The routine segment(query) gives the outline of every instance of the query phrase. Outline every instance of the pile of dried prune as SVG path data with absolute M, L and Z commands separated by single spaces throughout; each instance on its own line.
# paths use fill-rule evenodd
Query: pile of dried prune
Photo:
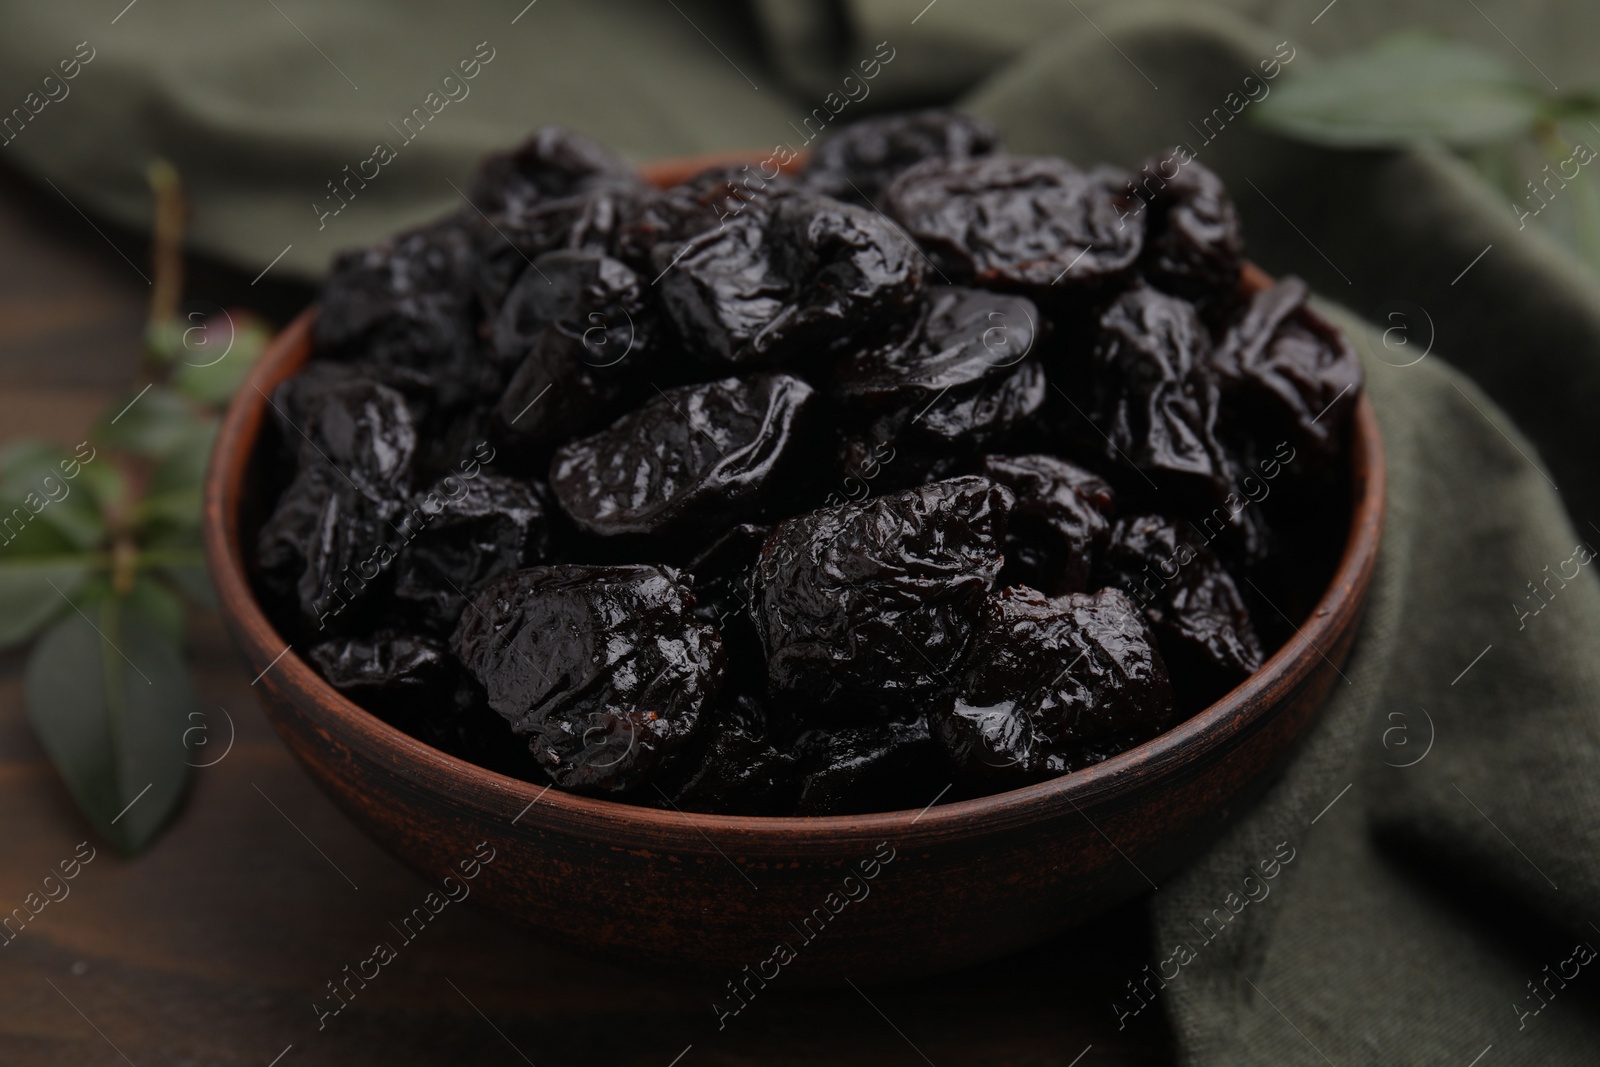
M 552 126 L 482 164 L 461 213 L 336 259 L 318 310 L 312 362 L 272 396 L 252 573 L 260 599 L 295 648 L 341 693 L 427 743 L 500 772 L 600 797 L 684 810 L 762 815 L 823 815 L 911 808 L 1033 783 L 1105 760 L 1166 730 L 1236 686 L 1291 634 L 1331 573 L 1348 510 L 1345 444 L 1362 373 L 1350 344 L 1309 309 L 1301 281 L 1246 291 L 1239 218 L 1220 180 L 1183 149 L 1155 154 L 1132 172 L 1005 153 L 992 126 L 970 116 L 930 110 L 845 126 L 793 174 L 723 165 L 661 190 L 593 140 Z

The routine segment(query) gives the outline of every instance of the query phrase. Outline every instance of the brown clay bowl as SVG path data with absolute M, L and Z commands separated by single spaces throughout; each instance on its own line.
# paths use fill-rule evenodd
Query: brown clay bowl
M 207 477 L 204 512 L 206 550 L 225 621 L 259 681 L 267 714 L 294 755 L 346 813 L 392 854 L 436 882 L 486 840 L 497 854 L 473 884 L 472 899 L 509 921 L 582 950 L 618 959 L 740 978 L 743 967 L 767 973 L 779 963 L 792 977 L 863 982 L 932 974 L 1040 942 L 1150 888 L 1200 852 L 1276 778 L 1315 715 L 1351 649 L 1375 564 L 1384 513 L 1384 462 L 1376 421 L 1364 395 L 1355 410 L 1349 445 L 1351 519 L 1344 548 L 1325 592 L 1297 632 L 1258 672 L 1222 699 L 1172 730 L 1105 762 L 1045 783 L 922 810 L 838 817 L 770 818 L 686 814 L 573 795 L 497 774 L 433 749 L 366 712 L 325 683 L 271 626 L 251 590 L 240 545 L 253 543 L 259 508 L 253 462 L 269 393 L 308 359 L 314 308 L 301 315 L 278 336 L 226 413 Z M 693 172 L 702 161 L 674 161 L 645 171 L 663 185 Z M 1253 266 L 1243 280 L 1250 290 L 1270 284 Z M 794 952 L 772 960 L 781 941 Z

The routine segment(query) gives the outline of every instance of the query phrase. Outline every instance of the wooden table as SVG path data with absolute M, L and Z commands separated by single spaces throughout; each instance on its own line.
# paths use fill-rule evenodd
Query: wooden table
M 1138 903 L 1040 948 L 979 967 L 900 986 L 854 990 L 771 989 L 720 1033 L 712 1009 L 713 983 L 633 971 L 545 945 L 468 908 L 450 909 L 320 1033 L 312 1006 L 330 980 L 386 936 L 384 919 L 419 904 L 429 886 L 361 835 L 304 776 L 260 714 L 244 666 L 211 616 L 195 623 L 189 652 L 219 752 L 230 718 L 237 737 L 227 757 L 198 775 L 174 826 L 146 855 L 125 862 L 93 838 L 28 727 L 23 710 L 23 654 L 0 655 L 0 908 L 13 908 L 85 839 L 99 851 L 62 900 L 49 906 L 0 952 L 0 1063 L 35 1067 L 113 1065 L 495 1064 L 703 1065 L 766 1064 L 1104 1065 L 1170 1063 L 1170 1035 L 1158 1013 L 1143 1013 L 1120 1034 L 1109 1003 L 1146 961 L 1144 914 Z M 95 221 L 101 233 L 49 188 L 0 171 L 0 442 L 36 435 L 76 444 L 104 404 L 132 385 L 148 288 L 126 257 L 148 274 L 144 237 Z M 257 308 L 280 322 L 307 300 L 306 289 L 191 258 L 187 291 L 192 298 Z

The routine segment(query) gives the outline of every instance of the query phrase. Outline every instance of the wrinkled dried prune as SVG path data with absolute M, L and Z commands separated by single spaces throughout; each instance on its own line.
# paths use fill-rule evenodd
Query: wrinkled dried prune
M 1139 266 L 1145 278 L 1162 290 L 1196 302 L 1204 307 L 1231 299 L 1243 261 L 1243 241 L 1240 221 L 1232 200 L 1217 175 L 1199 163 L 1185 157 L 1184 149 L 1172 149 L 1149 158 L 1129 181 L 1128 194 L 1138 198 L 1137 210 L 1145 214 L 1146 239 Z
M 1211 362 L 1219 378 L 1229 410 L 1264 451 L 1275 437 L 1307 450 L 1315 460 L 1326 461 L 1336 455 L 1354 405 L 1354 395 L 1363 384 L 1363 372 L 1353 347 L 1343 335 L 1305 306 L 1309 291 L 1303 281 L 1293 276 L 1255 295 L 1213 353 Z
M 382 628 L 368 636 L 335 639 L 312 646 L 307 656 L 316 668 L 341 693 L 368 706 L 385 710 L 450 699 L 460 667 L 441 643 L 427 636 Z
M 850 814 L 921 807 L 930 802 L 947 782 L 939 750 L 932 738 L 926 716 L 919 715 L 904 721 L 899 719 L 803 732 L 794 743 L 800 790 L 794 809 L 796 815 Z
M 682 250 L 685 241 L 741 218 L 765 215 L 778 195 L 796 188 L 794 181 L 781 173 L 769 178 L 759 169 L 752 173 L 750 165 L 711 167 L 678 184 L 645 199 L 623 227 L 618 239 L 618 255 L 643 270 L 649 266 L 651 253 L 659 245 L 674 245 L 668 262 Z
M 1173 692 L 1166 668 L 1143 619 L 1127 595 L 1112 588 L 1092 594 L 1075 593 L 1051 599 L 1032 589 L 1013 586 L 986 599 L 947 709 L 934 716 L 935 733 L 965 779 L 974 784 L 1004 786 L 1042 780 L 1097 761 L 1107 745 L 1118 752 L 1160 732 L 1174 722 Z
M 697 356 L 726 366 L 747 367 L 814 363 L 826 355 L 883 339 L 912 317 L 921 294 L 922 262 L 913 244 L 875 212 L 798 192 L 778 197 L 769 211 L 747 213 L 719 228 L 705 232 L 682 246 L 662 243 L 652 252 L 664 303 L 686 348 Z
M 335 378 L 319 375 L 303 383 L 294 378 L 275 391 L 282 402 L 275 402 L 282 437 L 298 450 L 301 469 L 325 462 L 366 496 L 382 501 L 408 495 L 419 441 L 412 412 L 401 392 L 363 377 Z
M 682 781 L 663 791 L 671 803 L 683 809 L 702 812 L 771 815 L 789 814 L 799 787 L 794 774 L 799 755 L 793 745 L 776 743 L 770 725 L 754 700 L 740 697 L 732 702 L 725 701 L 714 711 L 703 728 L 705 746 Z
M 413 621 L 447 637 L 454 630 L 468 597 L 486 583 L 502 575 L 541 562 L 549 547 L 549 524 L 546 506 L 534 484 L 491 472 L 481 472 L 474 480 L 448 474 L 414 502 L 404 525 L 409 534 L 394 563 L 393 596 Z
M 611 250 L 622 227 L 649 194 L 633 168 L 597 141 L 557 126 L 540 127 L 518 149 L 486 158 L 472 184 L 474 277 L 478 296 L 492 319 L 506 294 L 539 254 L 559 249 Z
M 668 770 L 694 735 L 706 708 L 715 700 L 723 679 L 724 651 L 717 630 L 693 616 L 693 592 L 675 569 L 646 565 L 603 567 L 566 564 L 534 567 L 501 577 L 478 592 L 463 613 L 450 648 L 487 691 L 489 704 L 523 736 L 541 767 L 563 789 L 620 793 L 643 786 Z
M 864 119 L 849 125 L 822 141 L 801 174 L 801 181 L 809 190 L 845 201 L 868 205 L 877 202 L 892 180 L 907 168 L 928 158 L 966 160 L 989 155 L 1000 148 L 999 133 L 989 121 L 939 108 Z
M 725 630 L 731 618 L 748 612 L 754 596 L 754 571 L 761 547 L 770 531 L 768 525 L 740 524 L 726 530 L 690 561 L 685 568 L 690 572 L 698 603 L 696 614 Z
M 1101 316 L 1099 336 L 1092 356 L 1089 417 L 1099 430 L 1107 463 L 1130 462 L 1157 488 L 1184 499 L 1220 500 L 1228 489 L 1233 474 L 1229 459 L 1215 436 L 1219 402 L 1218 387 L 1209 364 L 1211 340 L 1192 304 L 1142 285 L 1121 294 Z
M 943 286 L 929 289 L 926 311 L 909 334 L 881 346 L 860 349 L 841 360 L 835 375 L 834 392 L 845 400 L 876 408 L 911 405 L 919 409 L 944 392 L 1004 378 L 1031 353 L 1041 321 L 1036 307 L 1026 298 L 961 287 Z
M 998 155 L 971 160 L 928 159 L 901 174 L 889 187 L 885 210 L 902 224 L 944 274 L 954 281 L 1039 294 L 1089 289 L 1124 274 L 1135 263 L 1142 246 L 1142 229 L 1124 224 L 1117 205 L 1102 184 L 1060 159 Z
M 491 154 L 482 161 L 471 183 L 471 200 L 478 209 L 490 214 L 579 195 L 603 181 L 635 183 L 639 180 L 633 167 L 603 144 L 591 138 L 559 126 L 551 125 L 537 129 L 520 146 L 508 152 Z
M 551 464 L 551 485 L 563 510 L 583 531 L 600 536 L 639 534 L 669 537 L 755 518 L 770 501 L 779 475 L 788 467 L 805 432 L 805 415 L 814 390 L 798 378 L 781 374 L 726 379 L 667 391 L 599 433 L 561 447 Z
M 433 747 L 501 773 L 524 778 L 541 777 L 524 741 L 512 734 L 507 724 L 484 703 L 481 689 L 440 642 L 421 635 L 382 628 L 369 635 L 332 640 L 311 647 L 307 657 L 326 680 L 346 696 L 380 715 L 384 720 Z
M 313 338 L 320 355 L 338 359 L 364 359 L 385 364 L 425 369 L 460 359 L 460 349 L 471 347 L 474 304 L 471 287 L 470 242 L 465 217 L 452 216 L 440 222 L 404 233 L 372 248 L 339 253 L 323 286 Z
M 964 648 L 976 612 L 999 570 L 1006 518 L 1014 502 L 1009 491 L 979 477 L 961 477 L 854 504 L 808 513 L 777 524 L 762 549 L 757 572 L 756 625 L 766 651 L 769 691 L 800 704 L 846 700 L 881 706 L 910 703 L 945 685 L 947 669 Z
M 1016 501 L 1008 527 L 1005 546 L 1006 563 L 999 578 L 1000 585 L 1029 585 L 1053 596 L 1087 590 L 1095 562 L 1109 540 L 1109 518 L 1115 510 L 1115 495 L 1111 486 L 1099 476 L 1053 456 L 1034 454 L 1018 456 L 985 456 L 977 472 L 1012 491 Z
M 1118 519 L 1103 559 L 1108 583 L 1124 590 L 1139 605 L 1155 633 L 1170 671 L 1182 683 L 1186 706 L 1200 707 L 1223 694 L 1262 665 L 1263 651 L 1247 607 L 1233 579 L 1206 544 L 1196 544 L 1177 522 L 1154 514 Z
M 653 306 L 647 301 L 643 280 L 623 263 L 597 252 L 562 251 L 542 254 L 512 289 L 493 325 L 492 346 L 498 362 L 516 368 L 496 407 L 496 438 L 520 456 L 530 456 L 551 448 L 574 435 L 591 431 L 613 418 L 631 380 L 655 370 L 659 332 Z
M 974 388 L 951 392 L 930 403 L 924 411 L 907 422 L 901 436 L 913 442 L 945 452 L 962 453 L 1011 444 L 1028 426 L 1045 405 L 1049 385 L 1043 368 L 1037 360 L 1027 359 L 1000 379 L 982 383 Z
M 377 500 L 363 493 L 324 461 L 301 467 L 260 530 L 257 541 L 257 565 L 261 581 L 270 598 L 294 611 L 298 625 L 310 633 L 336 632 L 358 625 L 372 609 L 371 586 L 386 580 L 379 562 L 387 544 L 398 539 L 393 522 L 402 511 L 399 498 Z
M 473 281 L 478 298 L 490 320 L 497 316 L 510 289 L 527 273 L 539 276 L 538 257 L 551 251 L 568 250 L 607 252 L 614 250 L 623 226 L 637 211 L 648 193 L 632 184 L 610 182 L 571 196 L 526 204 L 478 220 L 471 234 L 474 263 Z

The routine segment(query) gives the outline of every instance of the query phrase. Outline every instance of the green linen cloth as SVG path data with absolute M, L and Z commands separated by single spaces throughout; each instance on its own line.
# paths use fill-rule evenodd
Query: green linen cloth
M 1280 139 L 1239 118 L 1204 124 L 1215 109 L 1263 91 L 1262 62 L 1289 56 L 1280 78 L 1402 28 L 1423 27 L 1496 50 L 1565 90 L 1594 78 L 1600 7 L 1589 0 L 1433 0 L 1192 3 L 926 0 L 735 4 L 543 0 L 478 6 L 147 1 L 128 6 L 68 2 L 12 8 L 0 46 L 0 108 L 21 107 L 0 150 L 88 213 L 142 227 L 149 214 L 143 167 L 156 154 L 176 162 L 192 191 L 194 244 L 250 268 L 315 276 L 332 253 L 459 206 L 473 160 L 548 121 L 588 131 L 636 160 L 740 148 L 802 147 L 814 108 L 839 109 L 837 122 L 881 108 L 954 101 L 999 123 L 1012 149 L 1130 165 L 1160 146 L 1183 140 L 1227 181 L 1244 215 L 1251 256 L 1272 273 L 1300 273 L 1331 300 L 1379 323 L 1333 309 L 1362 347 L 1389 464 L 1388 524 L 1366 622 L 1330 702 L 1286 775 L 1206 856 L 1151 894 L 1153 972 L 1129 970 L 1138 991 L 1108 990 L 1106 1031 L 1169 1017 L 1185 1064 L 1571 1064 L 1600 1062 L 1600 986 L 1581 944 L 1600 945 L 1600 676 L 1600 590 L 1581 544 L 1600 545 L 1600 482 L 1589 463 L 1600 394 L 1600 281 L 1443 151 L 1335 152 Z M 395 155 L 347 204 L 327 191 L 384 143 Z M 1246 881 L 1253 867 L 1291 855 L 1270 881 Z

